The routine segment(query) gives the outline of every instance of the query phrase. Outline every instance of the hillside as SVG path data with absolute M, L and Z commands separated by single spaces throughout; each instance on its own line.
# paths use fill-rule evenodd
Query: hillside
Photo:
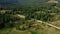
M 19 5 L 18 6 L 14 4 L 14 5 L 12 4 L 11 6 L 8 4 L 5 8 L 2 6 L 3 8 L 0 9 L 0 34 L 60 34 L 60 29 L 57 29 L 58 28 L 52 27 L 53 26 L 47 25 L 47 22 L 48 24 L 51 24 L 55 26 L 60 28 L 60 4 L 59 3 L 55 4 L 55 3 L 42 3 L 42 4 L 38 4 L 36 5 L 34 4 L 34 5 L 24 5 L 24 6 L 21 6 Z M 12 8 L 9 8 L 9 7 L 12 7 Z M 37 22 L 37 20 L 40 20 Z M 31 0 L 30 0 L 31 1 Z M 35 1 L 35 0 L 34 1 Z M 36 0 L 37 1 L 37 0 Z M 13 6 L 12 5 L 13 5 Z M 16 6 L 16 7 L 15 6 Z

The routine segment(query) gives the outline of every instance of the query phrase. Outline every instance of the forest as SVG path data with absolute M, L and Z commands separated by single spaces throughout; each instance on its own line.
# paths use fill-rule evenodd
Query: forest
M 0 34 L 60 34 L 60 30 L 53 28 L 47 25 L 42 23 L 39 23 L 35 20 L 41 20 L 39 21 L 50 23 L 54 25 L 55 25 L 60 27 L 60 4 L 59 3 L 55 4 L 57 3 L 49 3 L 51 4 L 47 3 L 45 4 L 40 4 L 39 6 L 35 5 L 23 6 L 22 6 L 15 8 L 9 8 L 8 6 L 5 8 L 1 8 L 0 11 Z M 53 22 L 54 23 L 52 23 L 52 22 Z M 53 30 L 53 31 L 52 32 L 52 30 Z

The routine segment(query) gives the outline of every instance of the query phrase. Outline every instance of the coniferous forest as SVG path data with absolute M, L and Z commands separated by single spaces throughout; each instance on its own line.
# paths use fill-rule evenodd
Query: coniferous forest
M 60 27 L 60 4 L 59 3 L 55 4 L 57 3 L 47 3 L 43 4 L 43 3 L 37 6 L 37 5 L 21 6 L 20 6 L 16 8 L 12 7 L 14 8 L 9 8 L 9 5 L 6 6 L 8 7 L 2 8 L 0 10 L 0 34 L 60 34 L 60 30 L 47 25 L 43 23 L 37 22 L 38 19 L 39 21 L 49 23 L 54 25 Z

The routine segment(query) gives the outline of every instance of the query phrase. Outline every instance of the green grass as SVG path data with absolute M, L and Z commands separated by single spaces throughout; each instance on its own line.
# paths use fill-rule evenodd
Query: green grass
M 1 34 L 7 34 L 13 29 L 11 28 L 4 28 L 1 30 Z

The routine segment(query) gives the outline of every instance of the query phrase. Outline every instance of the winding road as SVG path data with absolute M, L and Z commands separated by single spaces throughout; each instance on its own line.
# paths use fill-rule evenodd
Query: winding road
M 31 19 L 32 20 L 36 20 L 37 22 L 47 24 L 47 25 L 60 30 L 60 27 L 58 27 L 54 25 L 50 24 L 46 22 L 40 21 L 42 20 Z M 24 16 L 25 17 L 23 14 L 22 16 L 18 14 L 17 16 L 21 17 Z

